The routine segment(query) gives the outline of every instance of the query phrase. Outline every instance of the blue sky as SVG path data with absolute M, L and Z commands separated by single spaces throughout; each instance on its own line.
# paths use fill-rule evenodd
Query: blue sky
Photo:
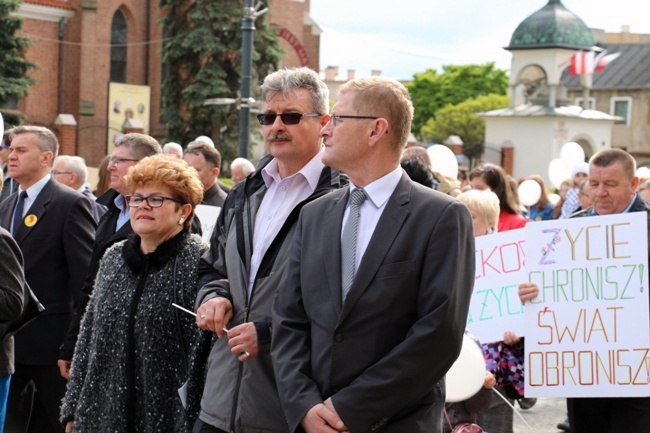
M 372 69 L 380 69 L 384 75 L 400 79 L 411 79 L 414 73 L 433 68 L 440 70 L 442 65 L 483 63 L 493 61 L 502 69 L 509 69 L 511 55 L 503 47 L 508 45 L 511 35 L 521 21 L 547 4 L 546 0 L 311 0 L 311 17 L 322 29 L 320 65 L 322 69 L 330 65 L 339 67 L 342 74 L 352 68 L 360 75 L 368 75 Z M 617 0 L 613 2 L 602 0 L 563 0 L 564 6 L 580 17 L 587 26 L 614 32 L 620 31 L 622 25 L 630 25 L 632 33 L 650 33 L 650 23 L 641 0 Z

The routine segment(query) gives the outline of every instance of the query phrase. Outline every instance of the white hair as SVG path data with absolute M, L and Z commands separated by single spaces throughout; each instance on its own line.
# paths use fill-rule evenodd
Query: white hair
M 233 160 L 230 165 L 231 170 L 234 168 L 241 168 L 244 174 L 247 175 L 255 170 L 255 167 L 252 162 L 245 158 L 239 157 Z
M 202 142 L 211 146 L 211 147 L 215 147 L 213 140 L 206 136 L 199 136 L 193 141 L 198 142 Z
M 181 158 L 183 154 L 183 149 L 181 145 L 177 143 L 173 142 L 169 142 L 164 145 L 162 149 L 164 154 L 167 154 L 172 153 L 170 152 L 174 150 L 180 153 Z
M 72 172 L 76 174 L 78 179 L 81 184 L 85 183 L 88 177 L 88 170 L 85 161 L 82 157 L 78 156 L 63 155 L 59 155 L 56 160 L 62 160 L 64 163 L 65 170 Z

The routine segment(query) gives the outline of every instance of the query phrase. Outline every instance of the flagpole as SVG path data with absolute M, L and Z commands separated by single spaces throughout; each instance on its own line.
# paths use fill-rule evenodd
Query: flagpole
M 587 73 L 580 76 L 580 81 L 583 88 L 582 105 L 582 109 L 588 109 L 589 105 L 590 89 L 592 88 L 593 80 L 593 73 Z

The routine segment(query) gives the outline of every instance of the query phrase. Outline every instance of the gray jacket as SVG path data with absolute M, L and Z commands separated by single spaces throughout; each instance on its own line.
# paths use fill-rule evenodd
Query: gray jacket
M 4 334 L 5 327 L 20 316 L 23 306 L 23 293 L 25 281 L 23 270 L 23 257 L 20 249 L 10 234 L 4 229 L 0 228 L 0 331 L 0 336 Z M 13 337 L 8 337 L 1 341 L 0 356 L 0 376 L 5 376 L 14 373 L 14 368 Z
M 213 343 L 207 362 L 207 376 L 202 398 L 200 418 L 209 424 L 226 431 L 247 433 L 251 432 L 288 432 L 288 426 L 284 418 L 275 382 L 270 353 L 271 333 L 271 308 L 287 258 L 299 213 L 304 204 L 340 187 L 340 174 L 328 167 L 323 168 L 316 191 L 293 210 L 267 251 L 260 265 L 250 300 L 247 295 L 250 267 L 253 227 L 256 213 L 266 192 L 266 187 L 260 171 L 272 158 L 268 157 L 261 162 L 257 171 L 229 193 L 214 231 L 210 249 L 201 259 L 200 276 L 202 287 L 197 297 L 196 308 L 209 299 L 220 296 L 230 299 L 233 305 L 233 318 L 228 327 L 251 321 L 255 323 L 258 339 L 259 357 L 243 364 L 231 353 L 226 337 Z

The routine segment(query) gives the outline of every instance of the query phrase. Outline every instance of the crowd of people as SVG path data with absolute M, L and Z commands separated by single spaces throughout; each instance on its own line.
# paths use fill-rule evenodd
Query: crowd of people
M 0 154 L 6 164 L 4 198 L 0 205 L 0 307 L 3 323 L 21 315 L 26 282 L 43 304 L 46 311 L 14 336 L 3 337 L 0 353 L 0 431 L 25 433 L 114 432 L 242 433 L 257 432 L 449 432 L 462 423 L 492 433 L 513 433 L 513 402 L 526 409 L 536 402 L 525 397 L 524 338 L 504 329 L 503 340 L 481 344 L 486 361 L 485 382 L 477 394 L 466 401 L 445 405 L 445 375 L 462 349 L 475 273 L 475 238 L 551 219 L 649 210 L 650 183 L 640 189 L 633 158 L 623 150 L 607 149 L 578 166 L 558 191 L 560 201 L 552 203 L 542 176 L 530 175 L 542 191 L 536 205 L 521 206 L 516 181 L 500 165 L 484 162 L 452 179 L 433 170 L 424 147 L 406 147 L 414 110 L 408 91 L 400 82 L 382 77 L 357 78 L 341 86 L 337 103 L 329 110 L 329 90 L 318 74 L 306 67 L 273 71 L 262 82 L 263 111 L 257 115 L 268 154 L 256 165 L 239 157 L 230 164 L 232 187 L 221 181 L 222 157 L 209 137 L 199 137 L 185 146 L 134 133 L 121 135 L 100 167 L 97 189 L 91 192 L 83 158 L 58 154 L 57 136 L 44 126 L 18 126 L 7 131 Z M 567 399 L 570 429 L 578 433 L 647 432 L 650 425 L 650 398 Z M 202 241 L 195 211 L 198 205 L 221 207 L 209 244 Z M 533 284 L 521 283 L 519 293 L 522 303 L 535 299 L 540 289 Z

